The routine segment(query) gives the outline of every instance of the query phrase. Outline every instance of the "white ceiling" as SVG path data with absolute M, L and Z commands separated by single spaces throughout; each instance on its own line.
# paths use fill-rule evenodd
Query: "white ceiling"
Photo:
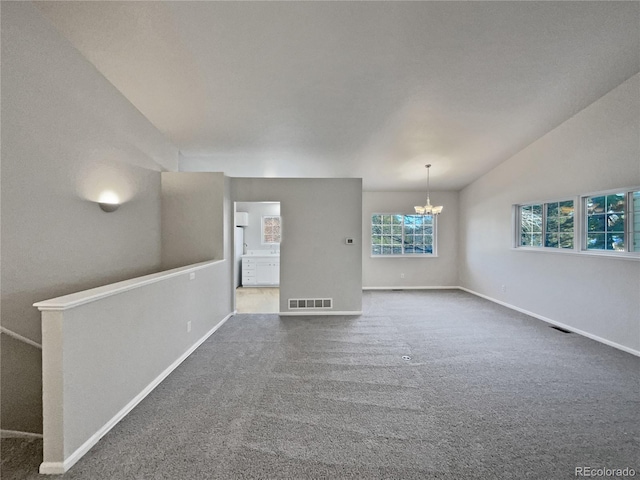
M 640 3 L 629 2 L 178 2 L 38 2 L 38 7 L 70 42 L 133 104 L 180 149 L 185 167 L 224 172 L 232 176 L 328 176 L 363 177 L 364 190 L 419 190 L 425 188 L 425 163 L 431 163 L 432 189 L 460 189 L 578 112 L 640 70 Z

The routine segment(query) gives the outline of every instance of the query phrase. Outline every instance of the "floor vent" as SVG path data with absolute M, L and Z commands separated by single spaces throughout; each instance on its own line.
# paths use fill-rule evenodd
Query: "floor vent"
M 556 326 L 550 326 L 550 328 L 554 329 L 563 333 L 570 334 L 568 333 L 572 333 L 572 332 L 563 328 Z
M 288 299 L 289 309 L 332 309 L 332 298 L 317 298 L 315 299 Z

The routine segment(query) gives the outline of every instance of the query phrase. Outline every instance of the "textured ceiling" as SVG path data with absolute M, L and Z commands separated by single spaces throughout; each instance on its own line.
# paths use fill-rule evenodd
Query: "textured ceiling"
M 362 177 L 365 190 L 418 190 L 425 187 L 425 163 L 432 163 L 431 176 L 433 189 L 460 189 L 640 71 L 640 3 L 634 2 L 104 2 L 37 2 L 38 7 L 70 42 L 127 98 L 180 149 L 183 168 L 222 171 L 232 176 L 326 176 Z

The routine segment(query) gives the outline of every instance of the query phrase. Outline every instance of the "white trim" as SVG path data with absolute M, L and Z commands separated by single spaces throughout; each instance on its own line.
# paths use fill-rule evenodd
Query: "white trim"
M 0 438 L 23 438 L 42 439 L 43 435 L 39 433 L 26 432 L 20 431 L 0 429 Z
M 39 349 L 42 350 L 42 345 L 32 340 L 4 327 L 0 326 L 0 333 L 3 333 L 17 340 Z
M 278 315 L 283 316 L 359 316 L 364 313 L 361 311 L 324 311 L 320 309 L 309 309 L 312 311 L 303 311 L 306 309 L 301 309 L 299 310 L 283 312 L 279 312 Z
M 177 276 L 193 272 L 219 263 L 223 263 L 226 260 L 216 260 L 212 261 L 207 261 L 187 266 L 164 271 L 119 282 L 71 294 L 35 303 L 32 305 L 42 311 L 57 311 L 69 309 L 104 298 L 164 280 Z
M 147 396 L 174 370 L 233 315 L 232 312 L 225 317 L 170 365 L 126 405 L 113 417 L 77 449 L 62 462 L 43 462 L 40 466 L 39 472 L 42 474 L 59 474 L 64 473 L 76 463 L 83 456 L 105 435 L 135 407 Z
M 636 356 L 640 356 L 640 351 L 633 349 L 617 343 L 578 329 L 574 327 L 551 319 L 527 310 L 515 306 L 463 287 L 458 287 L 459 289 L 506 307 L 519 312 L 543 321 L 563 328 L 588 338 L 623 351 Z
M 525 252 L 540 253 L 549 253 L 554 255 L 558 254 L 584 256 L 589 257 L 596 257 L 623 260 L 640 261 L 640 253 L 636 252 L 614 252 L 608 253 L 608 251 L 600 250 L 588 250 L 566 249 L 550 247 L 514 247 L 510 250 Z
M 434 290 L 457 289 L 461 287 L 455 286 L 372 286 L 370 287 L 363 287 L 362 289 L 363 291 L 370 290 Z

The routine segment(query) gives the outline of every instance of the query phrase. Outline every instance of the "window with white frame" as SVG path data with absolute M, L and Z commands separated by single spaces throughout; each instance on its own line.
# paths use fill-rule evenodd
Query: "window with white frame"
M 581 195 L 578 200 L 564 200 L 516 205 L 516 247 L 571 250 L 576 253 L 589 254 L 587 253 L 618 255 L 638 258 L 640 250 L 640 188 L 628 188 L 590 194 Z
M 275 216 L 272 215 L 268 216 L 262 216 L 262 244 L 279 244 L 281 241 L 281 220 L 280 216 Z
M 575 209 L 573 200 L 564 200 L 551 202 L 522 205 L 518 206 L 518 246 L 523 247 L 557 248 L 568 249 L 574 249 L 574 217 Z
M 430 215 L 379 214 L 373 214 L 371 218 L 371 256 L 392 256 L 413 255 L 422 256 L 429 255 L 433 256 L 436 252 L 436 224 L 434 216 Z
M 627 253 L 640 252 L 640 189 L 622 189 L 618 191 L 582 196 L 585 220 L 584 237 L 582 248 L 587 251 L 605 251 L 609 253 Z

